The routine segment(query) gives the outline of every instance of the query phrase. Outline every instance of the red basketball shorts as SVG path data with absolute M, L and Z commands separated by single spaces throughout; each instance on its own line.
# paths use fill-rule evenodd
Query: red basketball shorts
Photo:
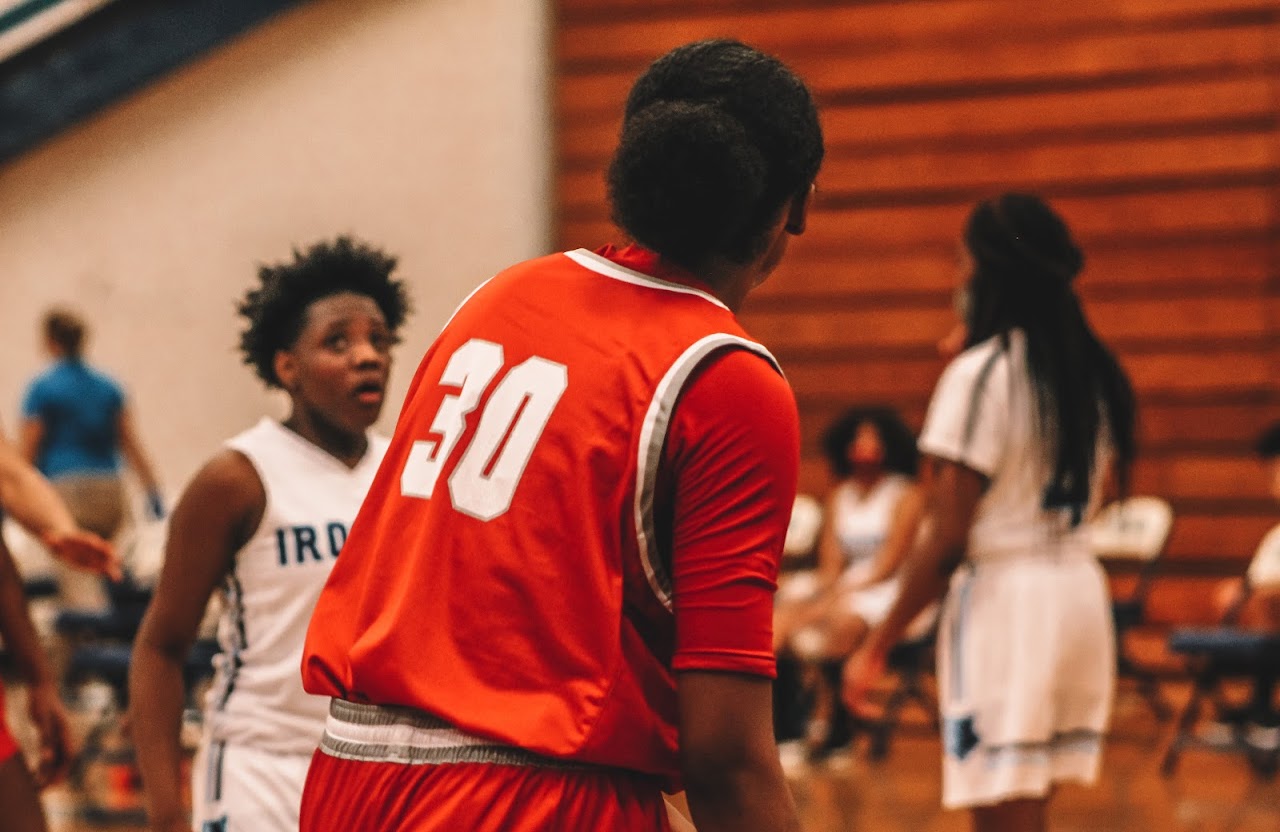
M 409 764 L 347 760 L 315 752 L 302 797 L 300 832 L 549 832 L 665 832 L 669 829 L 664 801 L 657 785 L 610 773 L 579 770 L 564 770 L 485 763 Z
M 571 766 L 463 734 L 430 717 L 406 709 L 378 708 L 333 700 L 322 746 L 313 756 L 302 797 L 299 832 L 670 832 L 659 779 L 613 769 Z

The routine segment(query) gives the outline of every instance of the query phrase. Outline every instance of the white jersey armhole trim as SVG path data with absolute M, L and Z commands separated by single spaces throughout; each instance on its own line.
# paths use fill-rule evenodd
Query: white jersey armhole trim
M 761 345 L 747 339 L 725 333 L 717 333 L 706 336 L 693 344 L 676 360 L 658 384 L 643 421 L 638 449 L 634 517 L 639 553 L 646 578 L 654 594 L 667 610 L 671 611 L 673 602 L 671 577 L 663 563 L 656 544 L 655 520 L 653 510 L 658 471 L 667 434 L 676 404 L 689 378 L 703 360 L 716 351 L 727 348 L 745 349 L 764 358 L 781 374 L 781 368 L 772 354 Z
M 585 268 L 604 276 L 630 284 L 696 296 L 727 310 L 727 306 L 717 298 L 701 290 L 651 276 L 619 265 L 596 253 L 583 249 L 577 249 L 563 254 Z

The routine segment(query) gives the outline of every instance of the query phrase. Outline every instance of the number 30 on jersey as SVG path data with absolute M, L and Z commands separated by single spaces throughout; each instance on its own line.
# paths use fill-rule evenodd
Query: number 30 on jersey
M 484 521 L 491 521 L 508 511 L 520 479 L 547 424 L 568 383 L 567 366 L 534 355 L 503 374 L 481 412 L 477 428 L 447 482 L 452 505 L 458 511 Z M 464 433 L 467 416 L 475 410 L 483 393 L 504 368 L 505 358 L 502 345 L 474 338 L 464 344 L 450 357 L 438 385 L 459 388 L 457 393 L 444 396 L 431 424 L 429 432 L 442 438 L 414 441 L 400 478 L 403 496 L 432 499 L 443 468 Z

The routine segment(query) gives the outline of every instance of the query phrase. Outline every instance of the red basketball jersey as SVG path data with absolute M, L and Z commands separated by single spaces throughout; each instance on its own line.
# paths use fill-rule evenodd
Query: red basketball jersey
M 457 312 L 422 360 L 384 462 L 315 610 L 302 661 L 307 691 L 365 703 L 407 706 L 429 712 L 472 734 L 558 758 L 668 775 L 676 771 L 676 699 L 671 664 L 674 641 L 670 564 L 660 546 L 654 504 L 664 440 L 681 392 L 700 365 L 725 350 L 746 350 L 773 365 L 772 356 L 743 332 L 731 311 L 709 293 L 630 270 L 597 253 L 582 250 L 531 260 L 506 270 L 478 289 Z

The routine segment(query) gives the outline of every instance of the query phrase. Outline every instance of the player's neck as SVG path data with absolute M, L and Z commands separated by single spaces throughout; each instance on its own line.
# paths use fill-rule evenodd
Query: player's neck
M 850 476 L 850 481 L 853 485 L 856 491 L 864 495 L 871 492 L 885 477 L 885 473 L 883 469 L 879 468 L 870 469 L 856 472 Z
M 762 279 L 751 266 L 745 266 L 721 261 L 711 263 L 696 275 L 700 281 L 706 284 L 714 296 L 728 307 L 735 315 L 739 312 L 748 294 Z
M 290 415 L 282 424 L 287 428 L 318 448 L 336 459 L 348 468 L 354 468 L 364 456 L 368 447 L 368 437 L 363 433 L 355 434 L 332 425 L 304 408 L 295 405 Z

